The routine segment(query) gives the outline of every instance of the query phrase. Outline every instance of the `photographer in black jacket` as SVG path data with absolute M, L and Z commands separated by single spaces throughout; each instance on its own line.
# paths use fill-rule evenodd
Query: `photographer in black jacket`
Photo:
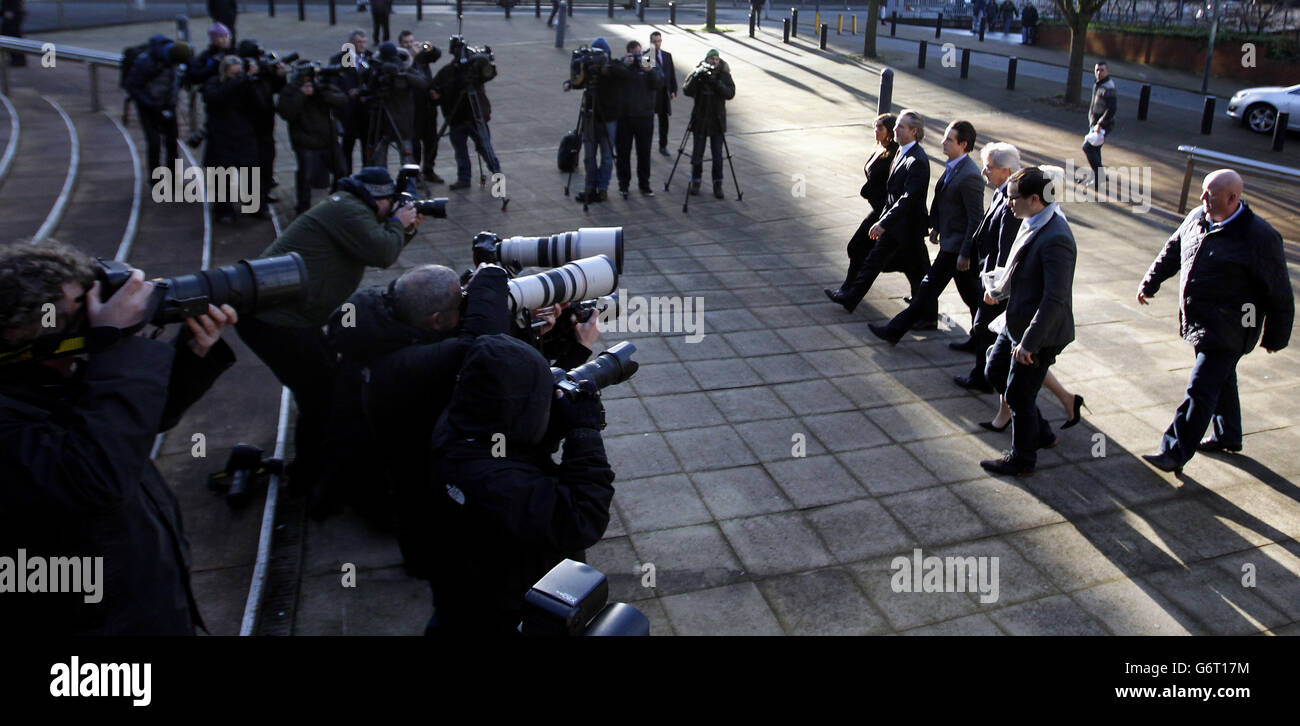
M 265 96 L 257 92 L 253 77 L 244 72 L 243 60 L 231 54 L 222 60 L 217 74 L 207 80 L 202 91 L 205 104 L 205 128 L 206 142 L 203 164 L 207 168 L 223 167 L 240 169 L 239 173 L 257 173 L 258 151 L 254 118 L 264 111 Z M 213 204 L 218 223 L 233 223 L 235 219 L 236 203 L 230 200 Z
M 401 164 L 418 163 L 415 157 L 413 143 L 416 127 L 416 97 L 423 98 L 430 84 L 424 75 L 404 64 L 399 55 L 397 46 L 391 42 L 384 42 L 379 46 L 378 55 L 362 78 L 365 88 L 363 95 L 368 105 L 371 130 L 366 162 L 367 166 L 387 166 L 388 146 L 397 146 Z
M 295 176 L 296 200 L 295 213 L 302 214 L 311 207 L 311 179 L 329 174 L 331 189 L 342 174 L 341 156 L 332 112 L 340 115 L 346 111 L 348 102 L 347 96 L 339 87 L 317 72 L 313 63 L 305 62 L 297 66 L 294 75 L 278 96 L 277 113 L 288 122 L 291 144 L 296 156 L 297 166 Z
M 273 177 L 275 153 L 275 94 L 283 88 L 287 81 L 287 70 L 282 63 L 269 63 L 265 51 L 256 40 L 249 39 L 239 42 L 239 54 L 244 62 L 246 72 L 253 82 L 253 90 L 261 100 L 253 109 L 251 120 L 255 135 L 261 186 L 261 206 L 256 216 L 269 217 L 269 202 L 278 201 L 270 191 L 276 183 Z
M 154 289 L 139 270 L 105 302 L 90 258 L 70 247 L 53 242 L 0 246 L 0 350 L 12 354 L 26 344 L 85 336 L 88 347 L 83 355 L 0 364 L 0 556 L 59 558 L 101 557 L 96 593 L 0 593 L 0 632 L 46 635 L 190 635 L 201 621 L 190 586 L 188 544 L 184 536 L 177 500 L 148 457 L 156 434 L 176 424 L 181 416 L 235 360 L 232 351 L 219 335 L 238 318 L 229 305 L 189 320 L 172 345 L 130 334 L 145 321 Z
M 621 114 L 616 128 L 616 164 L 620 193 L 627 198 L 631 177 L 631 154 L 634 141 L 637 155 L 637 176 L 640 193 L 644 196 L 655 195 L 650 185 L 650 158 L 654 129 L 654 119 L 656 99 L 664 81 L 661 69 L 652 65 L 650 54 L 643 54 L 639 43 L 631 40 L 627 45 L 627 54 L 624 59 L 628 74 L 622 86 Z
M 435 461 L 431 483 L 436 512 L 434 586 L 436 610 L 430 632 L 440 635 L 513 635 L 519 622 L 522 599 L 533 583 L 565 558 L 583 560 L 584 550 L 600 540 L 608 524 L 614 476 L 606 458 L 600 431 L 604 425 L 604 414 L 595 386 L 586 381 L 576 396 L 559 395 L 546 359 L 528 344 L 503 334 L 477 337 L 466 354 L 450 405 L 440 418 L 433 439 Z M 563 438 L 563 457 L 558 467 L 550 456 Z
M 719 199 L 725 198 L 722 189 L 724 150 L 723 136 L 726 131 L 726 119 L 725 102 L 735 97 L 735 86 L 727 65 L 716 49 L 709 49 L 706 58 L 683 84 L 684 95 L 695 99 L 690 120 L 690 129 L 693 135 L 693 144 L 691 158 L 691 178 L 689 192 L 694 195 L 699 194 L 702 179 L 704 147 L 706 137 L 709 143 L 712 162 L 713 195 Z
M 148 49 L 137 56 L 125 79 L 124 86 L 128 95 L 136 104 L 142 129 L 146 139 L 146 159 L 150 170 L 158 168 L 162 162 L 170 169 L 178 155 L 177 137 L 178 131 L 175 109 L 181 80 L 178 69 L 192 58 L 192 48 L 184 42 L 174 42 L 163 35 L 153 35 L 148 42 Z
M 609 182 L 613 172 L 613 149 L 622 103 L 622 86 L 628 75 L 627 66 L 612 60 L 610 47 L 604 37 L 598 37 L 591 44 L 591 49 L 604 52 L 604 60 L 594 56 L 592 61 L 583 67 L 579 75 L 564 82 L 563 89 L 567 92 L 573 89 L 585 90 L 584 101 L 589 107 L 590 131 L 583 134 L 583 146 L 585 179 L 585 191 L 575 196 L 576 201 L 586 204 L 606 201 Z M 597 152 L 601 160 L 597 164 Z

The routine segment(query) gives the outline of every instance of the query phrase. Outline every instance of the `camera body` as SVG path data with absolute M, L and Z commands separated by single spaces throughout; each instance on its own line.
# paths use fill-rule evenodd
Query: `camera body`
M 578 86 L 586 80 L 594 78 L 610 61 L 609 55 L 602 49 L 584 46 L 572 51 L 570 65 L 570 81 L 572 85 Z
M 421 173 L 419 165 L 413 164 L 404 164 L 399 172 L 395 185 L 399 191 L 395 209 L 407 205 L 413 205 L 417 212 L 422 215 L 443 219 L 447 217 L 446 208 L 448 198 L 419 199 L 419 181 Z
M 473 85 L 482 85 L 494 79 L 497 75 L 497 70 L 494 63 L 495 58 L 490 46 L 485 45 L 480 47 L 471 46 L 465 43 L 463 36 L 454 34 L 449 41 L 449 51 L 452 57 L 450 63 L 462 80 Z

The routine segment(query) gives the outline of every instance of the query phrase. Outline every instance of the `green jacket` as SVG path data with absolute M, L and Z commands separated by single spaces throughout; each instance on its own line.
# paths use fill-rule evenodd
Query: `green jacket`
M 404 247 L 415 235 L 407 235 L 399 221 L 394 218 L 380 223 L 375 212 L 354 194 L 339 190 L 298 217 L 262 255 L 271 256 L 297 252 L 302 256 L 308 273 L 308 287 L 298 306 L 289 305 L 260 312 L 256 317 L 267 324 L 285 327 L 318 327 L 324 325 L 333 311 L 359 288 L 366 266 L 387 268 L 395 263 Z

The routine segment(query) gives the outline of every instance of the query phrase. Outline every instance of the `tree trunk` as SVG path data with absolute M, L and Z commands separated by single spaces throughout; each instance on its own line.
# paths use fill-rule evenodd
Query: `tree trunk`
M 717 0 L 707 0 L 706 7 L 706 30 L 709 32 L 716 32 L 716 14 Z
M 868 4 L 868 10 L 864 30 L 864 57 L 877 57 L 876 41 L 881 9 L 880 0 L 870 0 Z
M 1087 30 L 1091 17 L 1084 17 L 1080 16 L 1070 28 L 1070 47 L 1065 98 L 1066 104 L 1079 104 L 1081 95 L 1082 69 Z

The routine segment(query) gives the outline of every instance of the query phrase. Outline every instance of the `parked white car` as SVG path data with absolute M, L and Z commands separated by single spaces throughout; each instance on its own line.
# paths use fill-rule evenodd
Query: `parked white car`
M 1259 87 L 1244 89 L 1238 92 L 1230 99 L 1227 109 L 1227 115 L 1242 122 L 1252 130 L 1258 133 L 1272 133 L 1275 127 L 1277 115 L 1284 112 L 1289 113 L 1288 130 L 1300 130 L 1300 84 L 1289 87 Z

